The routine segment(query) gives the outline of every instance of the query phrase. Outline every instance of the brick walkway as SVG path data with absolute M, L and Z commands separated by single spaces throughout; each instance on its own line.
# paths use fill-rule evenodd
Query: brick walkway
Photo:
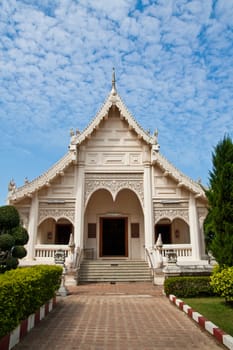
M 14 350 L 69 350 L 73 349 L 90 350 L 171 350 L 190 350 L 194 349 L 207 350 L 225 349 L 214 340 L 210 335 L 198 328 L 196 324 L 180 311 L 163 295 L 160 287 L 155 287 L 148 283 L 126 283 L 124 284 L 100 284 L 82 285 L 75 287 L 69 287 L 71 294 L 64 298 L 58 298 L 58 303 L 55 309 L 14 348 Z

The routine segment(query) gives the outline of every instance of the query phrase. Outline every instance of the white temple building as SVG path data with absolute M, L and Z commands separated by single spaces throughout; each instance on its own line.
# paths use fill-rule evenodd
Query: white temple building
M 40 262 L 52 260 L 57 249 L 69 250 L 69 243 L 71 239 L 76 252 L 82 253 L 84 257 L 95 260 L 112 259 L 139 260 L 146 261 L 153 250 L 159 234 L 162 239 L 162 256 L 166 264 L 166 254 L 170 251 L 177 253 L 178 262 L 182 264 L 197 264 L 203 261 L 205 254 L 203 223 L 207 213 L 207 200 L 200 184 L 190 179 L 173 166 L 160 152 L 156 131 L 153 135 L 144 131 L 127 109 L 116 89 L 115 76 L 113 71 L 112 88 L 101 109 L 83 132 L 71 131 L 71 138 L 67 153 L 44 174 L 18 188 L 13 184 L 9 185 L 8 203 L 15 206 L 19 212 L 23 223 L 29 233 L 30 238 L 27 247 L 28 254 L 26 259 Z

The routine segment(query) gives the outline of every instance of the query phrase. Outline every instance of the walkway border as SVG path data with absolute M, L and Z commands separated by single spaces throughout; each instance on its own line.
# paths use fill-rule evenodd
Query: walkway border
M 23 320 L 14 330 L 0 339 L 0 349 L 3 350 L 11 350 L 15 345 L 19 343 L 22 338 L 33 328 L 50 312 L 52 311 L 56 304 L 56 297 L 54 297 L 48 302 L 39 308 L 35 313 L 30 315 L 27 319 Z
M 227 347 L 228 349 L 233 350 L 233 337 L 229 335 L 222 330 L 199 313 L 197 312 L 188 305 L 184 303 L 181 299 L 176 298 L 176 296 L 171 294 L 168 296 L 170 301 L 171 302 L 184 312 L 191 318 L 200 326 L 207 331 L 212 335 L 221 343 Z

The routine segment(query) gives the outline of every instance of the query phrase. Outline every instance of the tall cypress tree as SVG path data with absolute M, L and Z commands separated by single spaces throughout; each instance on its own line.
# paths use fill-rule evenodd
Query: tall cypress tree
M 209 203 L 209 211 L 204 225 L 207 247 L 211 250 L 213 255 L 220 266 L 233 266 L 233 144 L 231 139 L 229 136 L 225 136 L 217 145 L 212 156 L 213 167 L 209 179 L 209 188 L 206 193 Z

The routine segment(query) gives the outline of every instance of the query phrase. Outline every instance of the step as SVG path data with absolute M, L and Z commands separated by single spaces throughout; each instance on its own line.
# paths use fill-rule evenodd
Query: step
M 122 282 L 145 281 L 151 281 L 152 279 L 150 270 L 147 263 L 144 261 L 137 261 L 115 260 L 84 260 L 81 265 L 79 272 L 78 277 L 79 282 L 83 283 L 84 282 Z

